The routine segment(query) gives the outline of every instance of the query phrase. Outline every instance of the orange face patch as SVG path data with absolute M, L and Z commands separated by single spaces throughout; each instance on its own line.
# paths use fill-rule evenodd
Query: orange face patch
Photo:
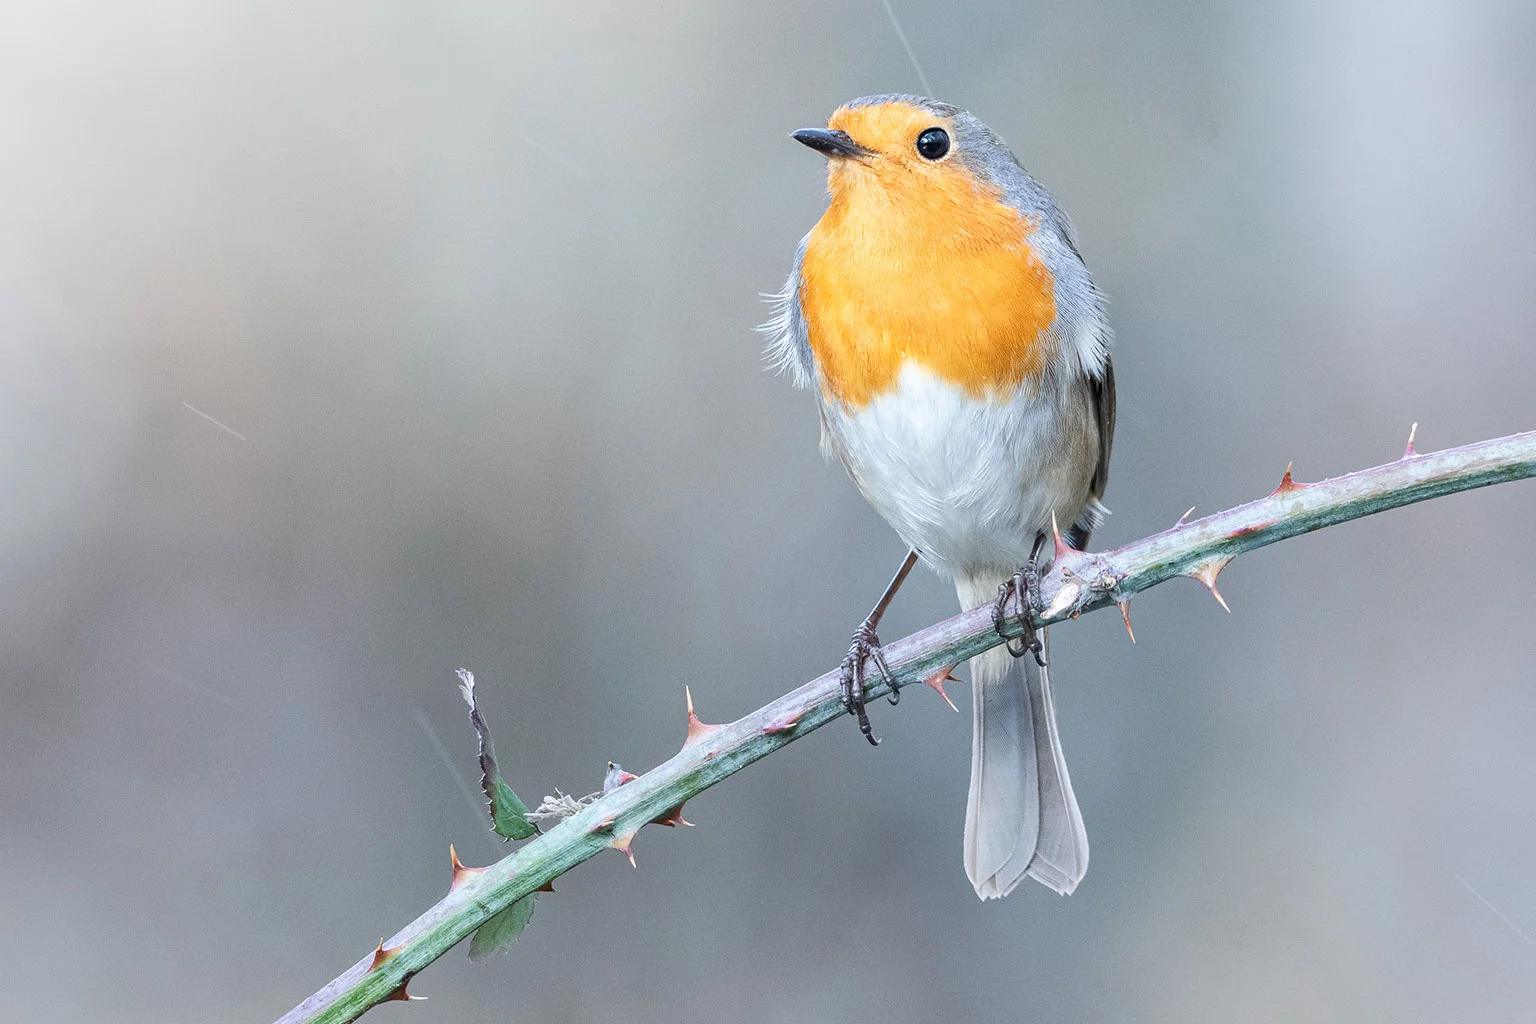
M 970 394 L 1009 393 L 1042 370 L 1048 354 L 1042 341 L 1055 318 L 1054 279 L 1028 242 L 1036 227 L 1003 202 L 1000 190 L 977 179 L 953 154 L 941 161 L 926 161 L 914 150 L 917 136 L 930 127 L 950 128 L 946 120 L 901 102 L 838 110 L 828 124 L 876 154 L 865 159 L 832 159 L 829 172 L 830 206 L 811 233 L 802 265 L 800 298 L 824 393 L 856 408 L 894 386 L 904 361 L 916 362 Z

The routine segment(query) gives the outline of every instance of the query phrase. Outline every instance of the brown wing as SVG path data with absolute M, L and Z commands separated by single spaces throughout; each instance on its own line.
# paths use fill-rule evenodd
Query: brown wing
M 1091 493 L 1094 498 L 1101 498 L 1106 490 L 1116 416 L 1116 394 L 1112 360 L 1107 357 L 1102 378 L 1090 379 L 1091 396 L 1093 400 L 1099 432 L 1099 460 L 1091 484 Z
M 1103 376 L 1096 378 L 1090 377 L 1088 381 L 1099 437 L 1099 458 L 1090 483 L 1090 498 L 1100 500 L 1106 491 L 1116 415 L 1116 395 L 1112 361 L 1106 358 Z M 1086 510 L 1068 533 L 1068 541 L 1075 549 L 1086 550 L 1097 517 Z

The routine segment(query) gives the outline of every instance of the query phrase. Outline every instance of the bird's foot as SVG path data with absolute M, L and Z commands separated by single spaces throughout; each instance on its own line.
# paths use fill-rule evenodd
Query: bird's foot
M 1034 616 L 1043 609 L 1039 572 L 1036 559 L 1033 555 L 1030 560 L 1016 571 L 1012 578 L 999 586 L 998 597 L 993 609 L 994 628 L 1001 634 L 1010 617 L 1025 629 L 1020 637 L 1006 641 L 1006 648 L 1013 657 L 1018 658 L 1029 652 L 1040 667 L 1045 667 L 1042 643 L 1033 623 Z M 1015 610 L 1010 614 L 1010 603 Z
M 891 687 L 889 702 L 895 705 L 899 699 L 898 685 L 888 666 L 873 622 L 865 620 L 855 631 L 847 653 L 840 666 L 843 705 L 847 712 L 857 718 L 861 732 L 872 745 L 878 745 L 879 741 L 873 734 L 866 707 L 867 666 L 872 664 L 882 680 Z

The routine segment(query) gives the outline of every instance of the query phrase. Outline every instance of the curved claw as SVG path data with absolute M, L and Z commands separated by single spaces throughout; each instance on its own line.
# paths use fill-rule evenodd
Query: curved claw
M 1033 624 L 1033 616 L 1043 607 L 1039 571 L 1033 555 L 1030 561 L 1016 571 L 1013 577 L 999 586 L 998 596 L 993 608 L 993 623 L 997 633 L 1002 634 L 1008 619 L 1012 616 L 1025 630 L 1020 637 L 1005 641 L 1005 648 L 1015 659 L 1029 652 L 1040 667 L 1046 667 L 1042 644 Z M 1008 609 L 1011 599 L 1018 609 L 1010 616 Z M 1036 551 L 1040 548 L 1037 540 Z
M 899 699 L 899 687 L 884 656 L 879 639 L 872 624 L 866 621 L 856 629 L 847 654 L 840 667 L 844 708 L 858 719 L 860 731 L 873 746 L 881 742 L 874 736 L 867 712 L 865 696 L 866 663 L 872 661 L 882 680 L 891 688 L 890 701 L 894 705 Z

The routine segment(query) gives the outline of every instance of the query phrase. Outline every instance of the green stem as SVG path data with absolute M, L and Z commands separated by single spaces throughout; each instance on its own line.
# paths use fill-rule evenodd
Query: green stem
M 370 954 L 284 1016 L 277 1024 L 346 1022 L 403 990 L 403 984 L 502 910 L 602 850 L 623 845 L 637 830 L 746 766 L 843 715 L 837 671 L 817 678 L 736 722 L 715 728 L 651 771 L 622 786 L 458 886 L 385 944 L 395 953 L 374 970 Z M 1318 483 L 1284 485 L 1271 496 L 1160 533 L 1104 554 L 1063 552 L 1041 585 L 1046 612 L 1037 618 L 1038 625 L 1078 616 L 1183 574 L 1200 578 L 1239 553 L 1345 521 L 1459 491 L 1536 475 L 1536 431 L 1425 455 L 1410 455 L 1391 463 Z M 887 660 L 899 684 L 912 683 L 1002 642 L 988 607 L 971 610 L 886 646 Z M 878 681 L 869 689 L 872 698 L 889 689 Z

